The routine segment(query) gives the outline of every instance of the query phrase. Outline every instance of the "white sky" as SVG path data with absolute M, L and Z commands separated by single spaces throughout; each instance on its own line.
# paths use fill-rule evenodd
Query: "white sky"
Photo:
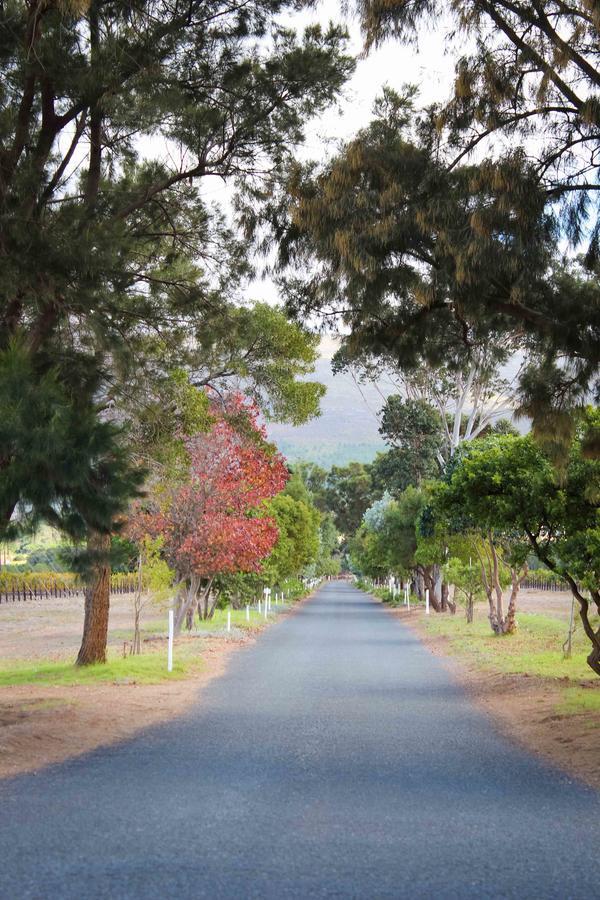
M 341 9 L 342 4 L 333 0 L 322 0 L 312 9 L 286 16 L 280 20 L 300 31 L 308 25 L 318 22 L 325 28 L 331 22 L 345 24 L 350 34 L 348 52 L 358 58 L 355 73 L 345 87 L 338 104 L 307 125 L 305 142 L 297 151 L 298 158 L 321 160 L 334 153 L 339 141 L 348 140 L 371 120 L 373 103 L 386 84 L 400 91 L 407 83 L 419 86 L 418 104 L 424 106 L 448 96 L 453 78 L 456 47 L 452 54 L 446 52 L 444 23 L 440 22 L 438 28 L 424 28 L 417 47 L 404 47 L 397 41 L 391 41 L 365 55 L 358 21 L 354 16 L 345 16 Z M 275 286 L 269 278 L 252 281 L 245 290 L 246 298 L 277 304 L 279 300 Z M 215 200 L 227 206 L 231 188 L 213 179 L 208 180 L 202 194 L 208 200 Z
M 445 29 L 442 22 L 434 29 L 423 29 L 417 48 L 402 46 L 398 40 L 388 42 L 365 57 L 358 20 L 354 17 L 346 17 L 340 10 L 341 3 L 331 0 L 322 0 L 315 9 L 288 18 L 299 29 L 310 23 L 320 22 L 325 28 L 330 21 L 345 24 L 350 34 L 349 52 L 359 58 L 355 73 L 347 86 L 337 114 L 328 112 L 310 126 L 307 132 L 306 146 L 311 158 L 319 158 L 332 138 L 348 138 L 370 121 L 373 102 L 386 83 L 398 90 L 405 84 L 417 84 L 420 88 L 420 101 L 424 106 L 448 94 L 453 75 L 454 57 L 446 53 L 444 35 Z

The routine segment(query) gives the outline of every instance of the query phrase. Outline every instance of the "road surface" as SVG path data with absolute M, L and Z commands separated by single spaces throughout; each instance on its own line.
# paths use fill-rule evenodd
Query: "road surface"
M 503 739 L 417 639 L 370 598 L 343 583 L 331 583 L 296 613 L 262 635 L 256 644 L 238 653 L 224 676 L 208 686 L 196 708 L 185 718 L 146 731 L 133 740 L 0 785 L 0 896 L 11 900 L 69 898 L 422 898 L 588 898 L 600 895 L 596 866 L 599 795 L 556 772 Z

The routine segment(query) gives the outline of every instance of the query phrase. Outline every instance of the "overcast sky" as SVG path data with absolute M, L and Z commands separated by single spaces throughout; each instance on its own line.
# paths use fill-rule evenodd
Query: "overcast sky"
M 397 41 L 391 41 L 365 55 L 358 20 L 354 17 L 344 15 L 341 9 L 342 4 L 333 0 L 322 0 L 315 8 L 283 17 L 281 21 L 301 31 L 308 25 L 318 22 L 325 28 L 330 21 L 345 24 L 350 34 L 349 52 L 358 58 L 356 71 L 344 90 L 338 104 L 307 125 L 305 143 L 297 151 L 298 158 L 321 160 L 334 153 L 338 142 L 350 138 L 370 121 L 374 102 L 385 84 L 400 90 L 405 84 L 419 85 L 419 103 L 424 106 L 448 96 L 453 77 L 454 57 L 445 50 L 444 26 L 423 29 L 417 47 L 404 47 Z M 279 299 L 275 285 L 268 279 L 261 279 L 248 284 L 245 293 L 248 299 L 277 303 Z M 203 193 L 205 199 L 229 205 L 231 186 L 224 187 L 218 179 L 207 180 Z
M 331 21 L 345 24 L 350 34 L 350 52 L 359 58 L 355 74 L 347 86 L 339 114 L 333 115 L 329 112 L 312 124 L 308 131 L 306 146 L 313 158 L 318 158 L 323 152 L 325 142 L 332 138 L 349 138 L 370 120 L 373 102 L 386 83 L 397 89 L 408 83 L 420 86 L 420 100 L 423 106 L 448 95 L 453 73 L 453 57 L 445 51 L 444 26 L 423 29 L 417 47 L 403 47 L 398 40 L 390 41 L 365 56 L 357 18 L 344 16 L 340 9 L 341 4 L 332 0 L 322 0 L 315 9 L 291 16 L 288 20 L 299 28 L 316 20 L 325 26 Z

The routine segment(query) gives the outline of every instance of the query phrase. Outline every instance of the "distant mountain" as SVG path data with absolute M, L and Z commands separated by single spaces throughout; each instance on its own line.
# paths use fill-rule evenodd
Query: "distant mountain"
M 370 462 L 375 458 L 376 453 L 387 449 L 378 431 L 378 416 L 385 400 L 390 394 L 398 392 L 398 388 L 385 378 L 377 386 L 371 383 L 359 384 L 348 374 L 333 374 L 331 367 L 331 357 L 338 345 L 334 338 L 324 338 L 321 345 L 321 357 L 317 362 L 315 372 L 310 379 L 319 381 L 326 386 L 327 392 L 321 404 L 322 416 L 299 427 L 271 423 L 267 428 L 269 435 L 290 462 L 304 460 L 316 462 L 326 468 L 336 465 L 345 465 L 351 461 Z M 516 355 L 507 363 L 502 372 L 503 378 L 514 379 L 523 357 Z M 512 422 L 522 434 L 530 429 L 530 421 L 524 418 Z
M 315 374 L 310 379 L 319 381 L 326 386 L 327 392 L 321 404 L 322 412 L 321 416 L 299 427 L 272 423 L 268 427 L 269 436 L 291 462 L 306 460 L 314 461 L 327 468 L 334 464 L 344 465 L 351 461 L 368 462 L 373 460 L 377 452 L 385 449 L 384 442 L 378 432 L 378 414 L 387 395 L 393 392 L 392 388 L 378 390 L 373 384 L 358 385 L 348 374 L 333 374 L 330 358 L 321 358 L 317 361 Z

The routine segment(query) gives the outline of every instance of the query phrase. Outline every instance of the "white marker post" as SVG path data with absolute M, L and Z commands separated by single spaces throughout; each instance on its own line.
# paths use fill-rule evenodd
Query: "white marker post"
M 249 604 L 246 604 L 246 621 L 249 622 L 250 620 L 250 609 Z
M 262 610 L 261 605 L 261 600 L 259 595 L 258 602 L 258 614 L 260 615 Z
M 406 596 L 407 610 L 410 611 L 410 589 L 411 588 L 407 587 L 406 592 Z
M 227 615 L 227 631 L 230 632 L 231 630 L 231 612 L 232 611 L 228 610 Z
M 168 640 L 168 657 L 167 666 L 168 672 L 171 672 L 173 667 L 173 648 L 174 626 L 174 611 L 171 609 L 168 614 L 168 623 L 169 627 Z
M 425 610 L 426 616 L 430 614 L 429 593 L 429 589 L 426 589 L 425 594 Z

